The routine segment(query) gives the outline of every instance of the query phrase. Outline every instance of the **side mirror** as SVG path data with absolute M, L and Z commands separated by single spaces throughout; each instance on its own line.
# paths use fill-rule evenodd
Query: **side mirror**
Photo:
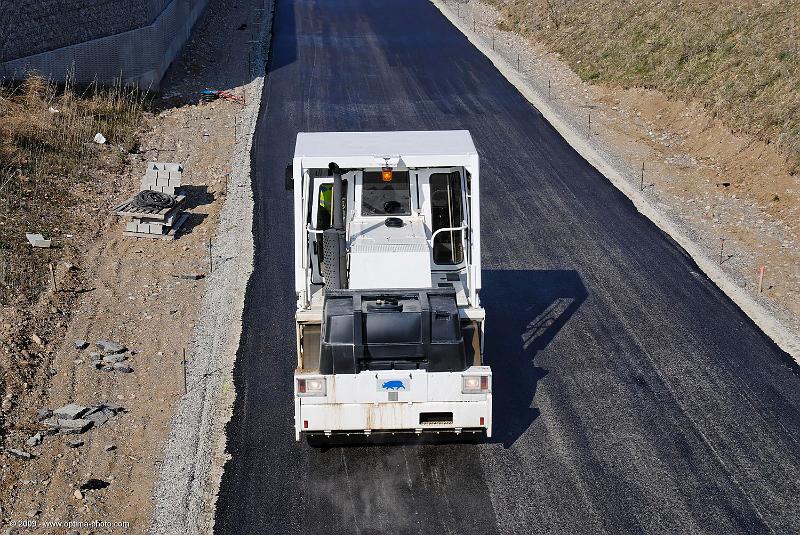
M 293 191 L 293 166 L 291 163 L 286 166 L 285 171 L 285 191 Z

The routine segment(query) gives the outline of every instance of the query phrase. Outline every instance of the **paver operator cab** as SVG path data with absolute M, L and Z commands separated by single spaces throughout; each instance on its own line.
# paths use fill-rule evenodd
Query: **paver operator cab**
M 299 133 L 293 159 L 286 172 L 286 187 L 294 191 L 297 364 L 294 379 L 296 436 L 323 438 L 338 434 L 417 433 L 491 434 L 492 373 L 482 360 L 485 313 L 478 298 L 481 285 L 478 154 L 468 131 L 423 131 L 409 132 Z

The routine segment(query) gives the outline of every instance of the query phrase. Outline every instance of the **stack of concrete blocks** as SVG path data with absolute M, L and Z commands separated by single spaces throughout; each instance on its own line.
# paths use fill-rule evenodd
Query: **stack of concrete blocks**
M 181 182 L 183 169 L 181 165 L 177 163 L 170 163 L 150 162 L 145 175 L 141 182 L 140 191 L 147 190 L 151 190 L 169 194 L 174 196 L 176 190 L 181 186 Z
M 183 166 L 177 163 L 149 162 L 147 166 L 147 170 L 140 184 L 140 191 L 149 190 L 165 193 L 175 197 L 177 192 L 181 185 Z M 158 237 L 168 235 L 172 227 L 178 223 L 185 215 L 181 209 L 181 203 L 176 203 L 175 207 L 162 219 L 149 218 L 145 216 L 135 217 L 126 224 L 126 231 L 131 233 L 148 234 Z

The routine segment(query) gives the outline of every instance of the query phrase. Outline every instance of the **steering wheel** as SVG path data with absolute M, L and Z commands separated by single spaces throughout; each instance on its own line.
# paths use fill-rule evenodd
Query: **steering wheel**
M 401 208 L 401 204 L 397 201 L 393 200 L 388 201 L 384 202 L 383 207 L 385 213 L 393 214 Z

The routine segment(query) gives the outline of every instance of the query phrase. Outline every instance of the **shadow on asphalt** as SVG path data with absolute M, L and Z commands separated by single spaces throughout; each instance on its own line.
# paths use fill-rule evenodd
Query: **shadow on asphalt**
M 493 379 L 493 435 L 490 441 L 509 447 L 525 432 L 539 415 L 539 410 L 533 406 L 538 382 L 548 374 L 547 370 L 536 365 L 536 355 L 546 348 L 586 299 L 587 291 L 579 274 L 573 270 L 484 270 L 481 300 L 487 315 L 484 351 L 486 363 L 492 367 Z
M 273 32 L 273 38 L 271 44 L 271 49 L 268 66 L 268 72 L 271 73 L 283 67 L 293 63 L 297 60 L 297 40 L 295 15 L 294 2 L 276 3 L 273 24 L 275 28 L 279 28 L 280 32 Z

